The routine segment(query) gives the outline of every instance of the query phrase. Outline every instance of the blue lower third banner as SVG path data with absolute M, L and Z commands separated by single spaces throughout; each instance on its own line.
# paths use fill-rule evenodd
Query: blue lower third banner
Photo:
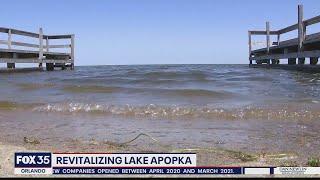
M 75 167 L 69 168 L 71 167 L 66 167 L 64 168 L 53 168 L 53 174 L 140 174 L 138 175 L 147 174 L 242 174 L 242 168 L 240 167 L 225 168 L 215 167 L 197 167 L 189 168 L 191 167 L 175 168 L 169 168 L 161 167 L 155 168 L 149 167 L 137 168 L 139 167 L 119 168 L 121 167 L 114 168 L 110 167 L 100 168 L 81 167 L 77 168 Z

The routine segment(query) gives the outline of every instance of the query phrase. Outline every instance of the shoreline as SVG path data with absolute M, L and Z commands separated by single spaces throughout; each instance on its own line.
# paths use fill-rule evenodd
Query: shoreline
M 141 146 L 137 147 L 134 145 L 121 145 L 110 142 L 101 142 L 94 140 L 87 142 L 77 140 L 65 143 L 60 146 L 51 146 L 31 138 L 26 141 L 25 139 L 23 144 L 20 143 L 14 144 L 6 142 L 0 141 L 0 159 L 2 159 L 0 170 L 0 177 L 10 176 L 14 176 L 14 152 L 51 152 L 68 153 L 72 152 L 91 153 L 130 153 L 128 152 L 136 153 L 145 152 Z M 197 153 L 197 166 L 231 166 L 260 167 L 267 166 L 308 166 L 303 162 L 297 163 L 298 157 L 293 154 L 254 154 L 227 149 L 217 148 L 204 149 L 198 148 L 175 149 L 171 151 L 172 153 L 193 152 Z M 162 152 L 171 153 L 167 151 L 156 151 L 160 148 L 154 148 L 148 153 L 157 152 Z

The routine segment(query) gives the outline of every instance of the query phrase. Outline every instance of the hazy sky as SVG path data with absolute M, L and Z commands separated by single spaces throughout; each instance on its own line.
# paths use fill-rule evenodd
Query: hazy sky
M 76 37 L 76 65 L 117 64 L 192 64 L 201 63 L 210 64 L 233 63 L 248 63 L 247 33 L 248 29 L 264 29 L 266 20 L 270 21 L 272 29 L 278 29 L 296 23 L 297 19 L 297 5 L 301 3 L 304 5 L 305 18 L 309 18 L 320 14 L 320 0 L 271 0 L 265 1 L 253 0 L 122 0 L 30 0 L 26 1 L 14 0 L 1 2 L 0 14 L 1 20 L 0 26 L 15 28 L 36 32 L 39 27 L 43 27 L 45 34 L 53 34 L 74 33 Z M 319 26 L 315 26 L 313 30 L 320 30 Z

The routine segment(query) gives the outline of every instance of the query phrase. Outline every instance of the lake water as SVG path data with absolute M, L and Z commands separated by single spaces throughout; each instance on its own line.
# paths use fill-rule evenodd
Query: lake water
M 131 138 L 140 133 L 147 133 L 164 144 L 168 144 L 178 147 L 218 147 L 255 152 L 293 152 L 308 155 L 319 155 L 320 138 L 320 74 L 311 74 L 293 71 L 248 68 L 248 65 L 139 65 L 135 66 L 104 66 L 76 67 L 74 71 L 62 71 L 0 74 L 0 116 L 1 140 L 14 143 L 22 141 L 24 136 L 38 137 L 42 142 L 56 144 L 63 143 L 72 139 L 92 139 L 122 142 Z M 146 140 L 140 143 L 153 143 Z

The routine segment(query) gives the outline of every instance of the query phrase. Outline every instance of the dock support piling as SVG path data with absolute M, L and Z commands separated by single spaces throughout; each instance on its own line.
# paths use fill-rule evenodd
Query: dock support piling
M 305 64 L 305 58 L 298 58 L 298 64 L 301 65 Z
M 248 31 L 248 40 L 249 54 L 249 64 L 252 64 L 252 60 L 250 60 L 252 48 L 252 44 L 251 40 L 252 42 L 251 37 L 251 33 L 252 32 Z
M 15 63 L 7 63 L 7 68 L 10 69 L 14 69 L 15 67 Z M 12 56 L 13 59 L 17 59 L 18 57 L 17 53 L 13 53 Z M 10 42 L 11 40 L 11 29 L 10 31 Z M 10 49 L 11 47 L 11 41 L 10 43 Z
M 43 31 L 41 27 L 39 30 L 39 60 L 43 61 L 41 60 L 43 60 Z M 42 63 L 39 63 L 39 67 L 42 67 Z
M 272 60 L 268 59 L 266 60 L 268 65 L 270 65 L 270 61 Z
M 316 65 L 318 62 L 318 58 L 320 57 L 310 57 L 310 64 L 312 65 Z
M 267 50 L 268 55 L 270 51 L 270 24 L 267 20 L 266 25 L 266 36 Z
M 12 36 L 11 29 L 9 29 L 8 32 L 8 49 L 11 49 L 12 43 Z
M 288 60 L 288 64 L 291 65 L 295 65 L 296 63 L 296 58 L 289 58 Z
M 74 68 L 74 57 L 75 59 L 74 55 L 75 51 L 74 53 L 75 49 L 75 35 L 71 35 L 71 65 L 70 69 L 73 70 Z
M 272 59 L 271 62 L 273 64 L 279 64 L 279 60 L 277 59 Z
M 42 60 L 43 58 L 43 30 L 41 27 L 39 30 L 39 60 Z
M 7 68 L 10 69 L 14 69 L 15 67 L 15 63 L 7 63 Z
M 46 63 L 46 70 L 49 71 L 53 71 L 54 69 L 54 63 Z
M 304 51 L 303 50 L 303 46 L 305 34 L 304 30 L 305 30 L 303 22 L 303 5 L 298 5 L 298 52 Z

